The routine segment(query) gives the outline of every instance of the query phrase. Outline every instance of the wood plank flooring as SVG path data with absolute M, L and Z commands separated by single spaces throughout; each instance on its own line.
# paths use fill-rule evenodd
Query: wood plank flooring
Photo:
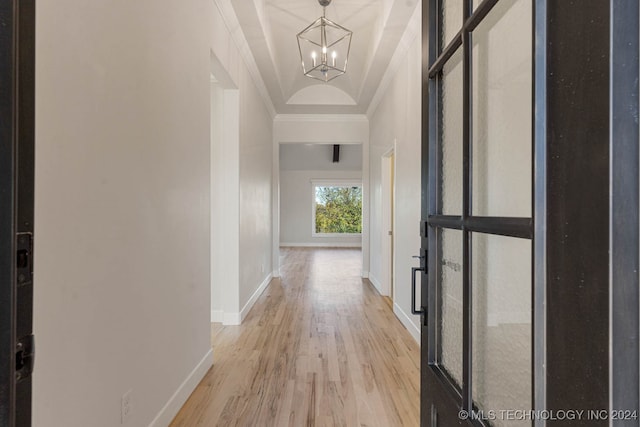
M 260 298 L 241 326 L 223 326 L 215 323 L 212 328 L 212 343 L 214 350 L 214 364 L 172 423 L 172 427 L 211 426 L 273 426 L 277 427 L 322 426 L 419 426 L 419 347 L 394 315 L 388 302 L 378 294 L 369 282 L 360 278 L 361 252 L 353 249 L 282 248 L 281 278 L 273 281 Z

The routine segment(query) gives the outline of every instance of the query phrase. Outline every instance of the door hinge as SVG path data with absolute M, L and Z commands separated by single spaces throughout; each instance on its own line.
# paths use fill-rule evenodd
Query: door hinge
M 22 286 L 32 284 L 33 280 L 33 233 L 18 233 L 16 241 L 16 276 L 17 286 Z
M 22 381 L 30 377 L 31 377 L 33 371 L 35 358 L 35 352 L 34 335 L 28 335 L 19 339 L 16 345 L 16 353 L 15 357 L 16 371 L 16 381 Z

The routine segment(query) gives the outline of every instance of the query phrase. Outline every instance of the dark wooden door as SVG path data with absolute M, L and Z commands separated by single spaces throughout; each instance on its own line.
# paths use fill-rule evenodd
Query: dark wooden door
M 32 330 L 33 275 L 34 163 L 34 115 L 35 3 L 31 0 L 0 0 L 0 101 L 0 426 L 31 426 L 31 376 L 34 359 L 34 347 Z

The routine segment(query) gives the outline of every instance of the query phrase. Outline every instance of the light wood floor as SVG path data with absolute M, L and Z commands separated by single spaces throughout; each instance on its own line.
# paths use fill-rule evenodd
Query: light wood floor
M 360 278 L 361 252 L 353 249 L 318 249 L 282 248 L 281 279 L 274 280 L 259 299 L 241 326 L 213 325 L 212 334 L 214 365 L 173 421 L 172 426 L 273 426 L 277 427 L 322 426 L 419 426 L 419 347 L 394 315 L 387 300 L 379 295 L 369 282 Z

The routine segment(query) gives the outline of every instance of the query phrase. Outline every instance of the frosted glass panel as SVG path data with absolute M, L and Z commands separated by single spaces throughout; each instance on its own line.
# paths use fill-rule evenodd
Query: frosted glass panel
M 459 31 L 461 30 L 463 21 L 462 19 L 463 15 L 463 5 L 466 0 L 442 0 L 442 14 L 441 37 L 441 49 L 444 49 Z
M 463 116 L 462 112 L 463 100 L 463 86 L 462 79 L 463 75 L 462 54 L 460 50 L 444 65 L 441 90 L 442 98 L 441 135 L 441 165 L 440 174 L 441 206 L 440 213 L 451 215 L 462 215 L 462 165 Z
M 472 286 L 473 346 L 472 391 L 475 404 L 485 412 L 518 409 L 527 410 L 532 408 L 531 381 L 532 374 L 531 295 L 532 289 L 531 240 L 472 233 Z M 531 421 L 497 420 L 491 422 L 496 426 L 531 426 Z
M 441 342 L 442 364 L 460 387 L 462 383 L 462 351 L 463 339 L 462 316 L 463 309 L 462 300 L 462 255 L 463 233 L 458 230 L 442 229 L 440 233 L 441 252 L 439 285 L 441 290 L 442 299 Z
M 531 217 L 532 157 L 532 0 L 501 0 L 473 33 L 473 183 L 473 215 L 478 216 L 498 216 Z

